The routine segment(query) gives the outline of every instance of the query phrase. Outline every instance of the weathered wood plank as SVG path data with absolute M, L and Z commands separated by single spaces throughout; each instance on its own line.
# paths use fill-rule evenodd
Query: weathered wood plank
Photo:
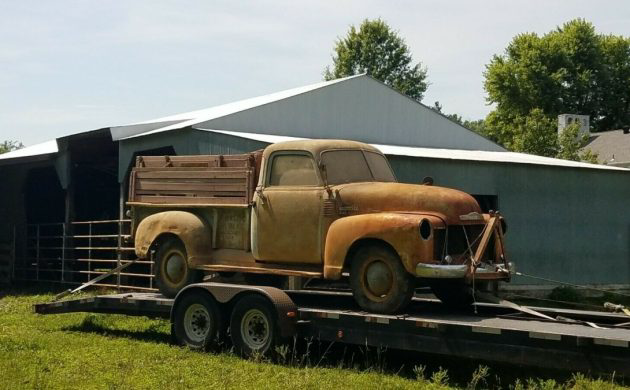
M 236 171 L 232 170 L 228 171 L 172 171 L 167 169 L 161 170 L 141 172 L 136 172 L 136 179 L 151 178 L 169 178 L 176 179 L 199 178 L 205 178 L 209 179 L 218 178 L 247 178 L 249 171 Z
M 244 197 L 193 197 L 171 196 L 159 196 L 137 195 L 135 201 L 137 202 L 167 204 L 243 204 L 247 204 L 248 200 Z
M 245 192 L 247 186 L 245 181 L 241 180 L 238 182 L 213 182 L 215 181 L 207 182 L 183 182 L 179 181 L 175 182 L 159 181 L 152 181 L 140 180 L 136 185 L 136 191 L 159 190 L 179 190 L 180 192 L 191 191 L 238 191 Z

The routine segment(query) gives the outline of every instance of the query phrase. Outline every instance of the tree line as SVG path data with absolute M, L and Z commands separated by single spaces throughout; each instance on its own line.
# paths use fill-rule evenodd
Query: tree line
M 487 102 L 494 108 L 484 119 L 464 120 L 460 115 L 443 113 L 440 102 L 435 102 L 432 108 L 459 123 L 504 146 L 509 150 L 565 159 L 596 162 L 597 156 L 581 149 L 588 137 L 579 137 L 579 126 L 574 124 L 567 127 L 562 134 L 557 135 L 557 115 L 565 113 L 589 115 L 593 132 L 622 128 L 630 124 L 630 37 L 599 34 L 591 23 L 583 19 L 574 19 L 545 34 L 525 33 L 515 36 L 503 52 L 492 57 L 483 74 Z M 428 86 L 427 70 L 420 62 L 414 63 L 409 49 L 404 40 L 381 19 L 371 20 L 365 19 L 358 28 L 351 26 L 346 36 L 337 40 L 333 48 L 332 65 L 323 71 L 326 80 L 362 73 L 366 73 L 420 102 Z

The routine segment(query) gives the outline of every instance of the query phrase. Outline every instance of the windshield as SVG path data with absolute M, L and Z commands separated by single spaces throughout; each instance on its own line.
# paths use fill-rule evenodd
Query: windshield
M 375 181 L 388 182 L 395 182 L 395 177 L 385 157 L 377 153 L 359 150 L 333 150 L 323 152 L 321 158 L 322 162 L 325 166 L 327 179 L 328 184 L 332 185 L 355 182 Z

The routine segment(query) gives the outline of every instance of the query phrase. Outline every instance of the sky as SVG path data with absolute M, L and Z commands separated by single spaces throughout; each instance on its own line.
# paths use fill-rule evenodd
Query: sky
M 148 0 L 95 2 L 91 1 L 18 1 L 0 0 L 0 140 L 19 140 L 28 146 L 64 135 L 105 127 L 134 123 L 288 89 L 321 81 L 323 69 L 332 63 L 331 56 L 335 40 L 345 35 L 350 25 L 359 25 L 363 19 L 382 18 L 406 40 L 415 61 L 427 66 L 429 86 L 422 102 L 429 105 L 439 100 L 445 113 L 457 113 L 468 119 L 481 119 L 490 111 L 483 88 L 483 71 L 494 54 L 501 54 L 514 35 L 525 32 L 545 33 L 572 19 L 580 17 L 592 22 L 600 33 L 630 36 L 630 2 L 626 0 L 594 1 L 529 0 L 525 1 L 353 1 L 166 1 Z

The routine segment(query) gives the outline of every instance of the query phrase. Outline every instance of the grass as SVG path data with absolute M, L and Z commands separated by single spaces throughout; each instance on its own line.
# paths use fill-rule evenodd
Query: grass
M 406 370 L 391 370 L 379 361 L 378 354 L 359 364 L 347 359 L 328 359 L 323 367 L 320 358 L 286 359 L 290 351 L 284 351 L 284 363 L 272 362 L 260 358 L 247 360 L 237 357 L 227 350 L 211 353 L 200 353 L 169 344 L 169 326 L 168 321 L 126 316 L 77 313 L 43 316 L 32 313 L 32 304 L 51 301 L 53 294 L 24 291 L 11 291 L 0 294 L 0 388 L 13 389 L 27 388 L 46 389 L 122 389 L 233 388 L 297 388 L 301 389 L 324 388 L 416 388 L 444 389 L 458 386 L 472 388 L 499 387 L 490 367 L 479 366 L 463 380 L 455 381 L 449 378 L 449 372 L 409 362 Z M 593 388 L 621 388 L 613 382 L 574 376 L 570 380 L 561 384 L 551 379 L 520 379 L 507 387 L 520 389 Z

